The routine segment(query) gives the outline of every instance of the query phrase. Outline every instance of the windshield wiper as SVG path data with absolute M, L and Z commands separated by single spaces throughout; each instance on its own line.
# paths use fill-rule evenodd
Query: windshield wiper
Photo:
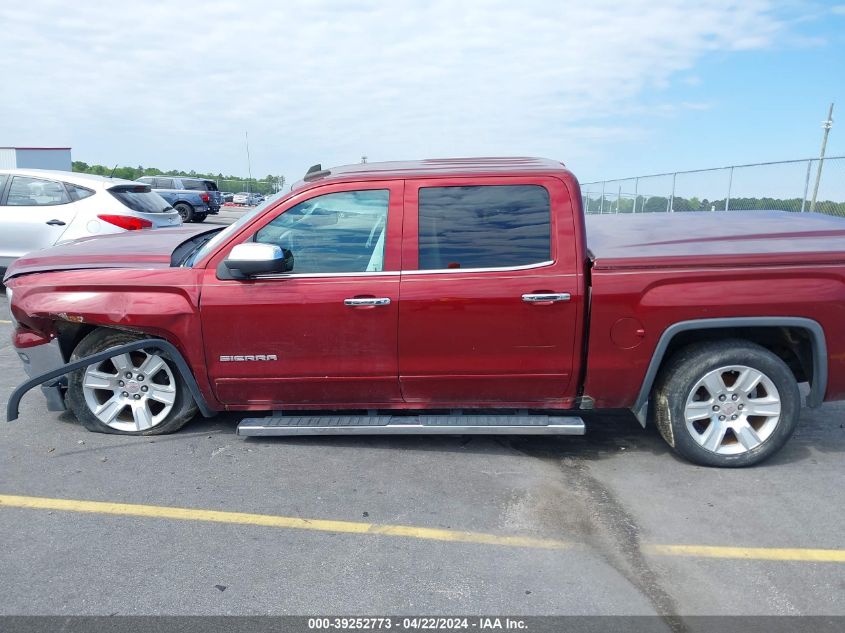
M 192 257 L 215 235 L 219 232 L 219 230 L 207 235 L 202 236 L 180 261 L 178 266 L 189 266 L 193 264 Z

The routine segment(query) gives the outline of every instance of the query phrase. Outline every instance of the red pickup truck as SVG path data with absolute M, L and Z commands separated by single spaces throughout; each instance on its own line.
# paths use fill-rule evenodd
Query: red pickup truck
M 628 408 L 645 424 L 651 420 L 674 450 L 697 464 L 741 467 L 759 462 L 782 447 L 798 424 L 802 389 L 809 407 L 845 397 L 845 220 L 820 215 L 771 212 L 646 214 L 583 217 L 578 180 L 559 162 L 529 158 L 483 158 L 368 164 L 326 169 L 315 166 L 288 195 L 268 201 L 226 228 L 190 227 L 89 238 L 24 256 L 9 269 L 5 279 L 15 326 L 14 345 L 32 377 L 10 399 L 8 416 L 14 420 L 22 393 L 40 384 L 51 410 L 68 408 L 91 431 L 149 435 L 176 431 L 199 411 L 273 411 L 269 416 L 244 419 L 237 429 L 243 435 L 289 435 L 338 433 L 583 434 L 582 409 Z

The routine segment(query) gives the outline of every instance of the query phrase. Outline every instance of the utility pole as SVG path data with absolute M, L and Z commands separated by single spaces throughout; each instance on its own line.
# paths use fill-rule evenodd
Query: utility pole
M 248 165 L 248 177 L 249 179 L 247 183 L 247 193 L 251 193 L 251 183 L 252 177 L 251 168 L 251 164 L 249 148 L 248 139 L 248 131 L 245 131 L 245 140 L 246 150 Z
M 828 115 L 826 120 L 821 123 L 824 130 L 820 153 L 819 163 L 818 167 L 809 211 L 814 213 L 820 183 L 826 148 L 828 137 L 833 124 L 832 114 L 834 107 L 834 103 L 831 103 L 829 109 Z

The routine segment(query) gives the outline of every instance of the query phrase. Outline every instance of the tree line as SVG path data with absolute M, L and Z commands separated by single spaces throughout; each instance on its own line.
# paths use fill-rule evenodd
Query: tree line
M 242 191 L 249 191 L 268 195 L 282 190 L 286 181 L 285 177 L 268 174 L 263 180 L 246 178 L 238 176 L 207 173 L 199 173 L 193 170 L 189 171 L 172 170 L 166 171 L 157 168 L 138 166 L 139 167 L 123 166 L 111 167 L 97 164 L 91 165 L 82 161 L 72 161 L 72 171 L 131 180 L 135 180 L 144 176 L 162 176 L 191 177 L 208 179 L 216 181 L 220 189 L 226 191 L 232 188 Z
M 585 202 L 586 212 L 597 213 L 601 210 L 606 213 L 661 212 L 672 210 L 676 212 L 705 211 L 724 211 L 726 207 L 730 210 L 777 210 L 798 212 L 802 210 L 802 198 L 780 199 L 767 197 L 755 198 L 742 197 L 732 198 L 728 201 L 724 198 L 711 200 L 706 199 L 677 197 L 670 198 L 665 196 L 637 196 L 636 201 L 636 209 L 634 209 L 635 199 L 631 197 L 618 198 L 614 196 L 605 196 L 603 204 L 601 198 L 592 198 L 588 196 Z M 815 212 L 845 216 L 845 202 L 825 200 L 816 202 Z M 803 205 L 805 211 L 809 211 L 810 201 L 806 200 Z

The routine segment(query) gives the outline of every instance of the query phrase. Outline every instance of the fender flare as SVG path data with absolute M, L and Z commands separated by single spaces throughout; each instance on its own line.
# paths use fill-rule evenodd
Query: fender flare
M 19 415 L 19 404 L 24 394 L 36 386 L 53 381 L 71 372 L 108 359 L 121 354 L 145 348 L 153 348 L 167 353 L 175 364 L 181 376 L 185 381 L 191 394 L 203 416 L 209 418 L 217 414 L 208 404 L 202 395 L 186 361 L 177 348 L 171 343 L 162 339 L 149 338 L 110 348 L 101 352 L 82 358 L 30 379 L 17 387 L 10 396 L 7 406 L 6 416 L 8 422 L 16 420 Z
M 674 337 L 681 332 L 697 330 L 738 327 L 748 328 L 761 327 L 791 327 L 805 330 L 809 333 L 813 350 L 813 379 L 810 392 L 807 397 L 807 405 L 813 409 L 822 405 L 827 386 L 827 347 L 823 328 L 816 320 L 800 317 L 730 317 L 726 318 L 700 319 L 679 322 L 671 325 L 662 334 L 654 351 L 632 411 L 642 426 L 646 426 L 650 393 L 668 347 Z

